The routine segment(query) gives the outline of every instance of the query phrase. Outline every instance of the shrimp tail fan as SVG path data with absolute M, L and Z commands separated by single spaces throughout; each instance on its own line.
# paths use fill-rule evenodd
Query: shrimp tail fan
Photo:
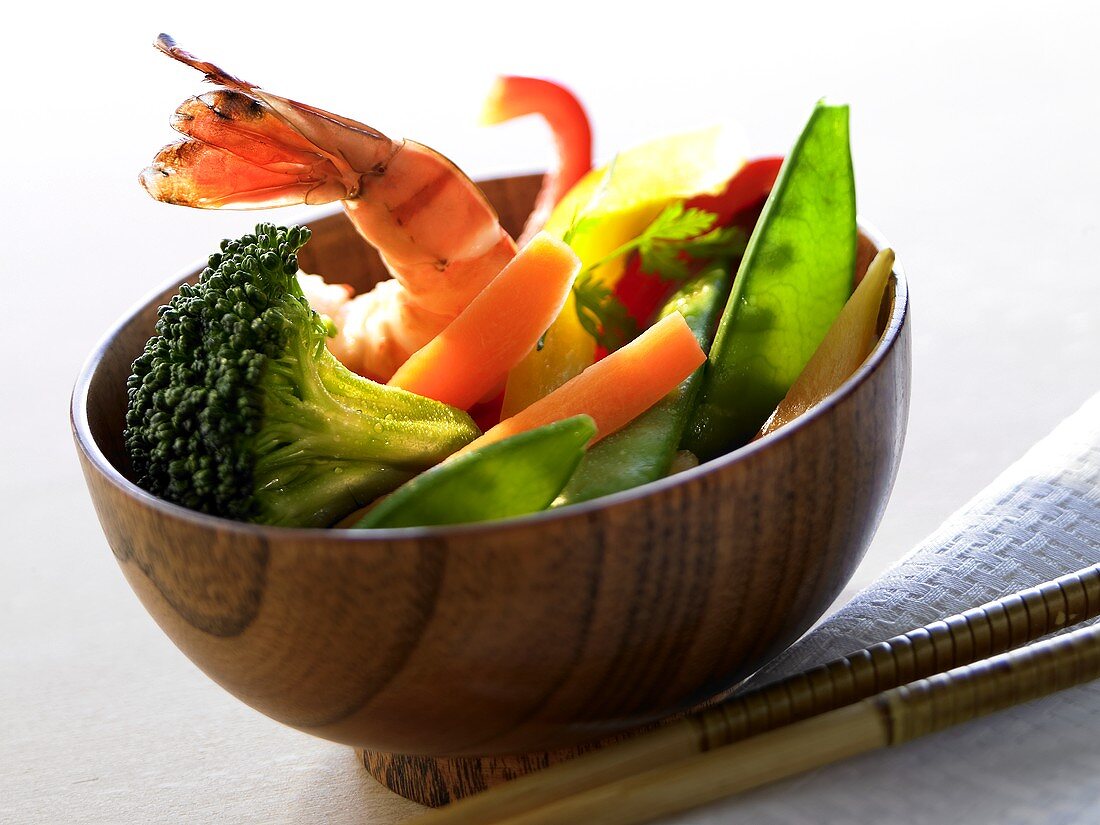
M 263 91 L 254 84 L 244 81 L 180 48 L 169 35 L 161 34 L 154 45 L 160 52 L 203 73 L 206 79 L 223 87 L 188 99 L 178 107 L 170 124 L 187 139 L 164 147 L 140 176 L 139 181 L 151 196 L 166 203 L 203 208 L 261 208 L 299 204 L 318 204 L 353 198 L 362 187 L 364 175 L 380 174 L 402 145 L 361 123 Z

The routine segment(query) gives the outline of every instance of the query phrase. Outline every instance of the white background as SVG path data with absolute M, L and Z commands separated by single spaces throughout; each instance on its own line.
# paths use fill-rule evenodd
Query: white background
M 126 588 L 95 522 L 68 431 L 66 402 L 80 363 L 112 321 L 158 285 L 258 219 L 258 214 L 198 212 L 154 203 L 137 185 L 137 173 L 173 135 L 167 121 L 178 102 L 202 89 L 198 74 L 153 52 L 153 36 L 167 30 L 186 48 L 270 89 L 434 146 L 475 176 L 542 169 L 551 157 L 547 136 L 535 121 L 485 129 L 474 125 L 483 95 L 495 73 L 545 75 L 570 84 L 590 107 L 600 159 L 644 138 L 724 120 L 740 123 L 752 153 L 783 153 L 819 96 L 850 102 L 860 214 L 881 229 L 909 274 L 913 309 L 914 375 L 912 411 L 904 461 L 889 511 L 853 586 L 870 580 L 1100 387 L 1100 274 L 1097 259 L 1100 219 L 1100 31 L 1088 5 L 922 3 L 902 12 L 881 4 L 589 3 L 526 4 L 324 3 L 178 4 L 159 10 L 86 4 L 76 11 L 26 2 L 0 22 L 0 56 L 5 102 L 0 109 L 0 225 L 3 239 L 0 338 L 0 723 L 0 819 L 96 821 L 346 819 L 393 814 L 344 749 L 283 729 L 243 707 L 206 681 L 161 635 Z M 277 212 L 279 221 L 308 220 L 308 209 Z

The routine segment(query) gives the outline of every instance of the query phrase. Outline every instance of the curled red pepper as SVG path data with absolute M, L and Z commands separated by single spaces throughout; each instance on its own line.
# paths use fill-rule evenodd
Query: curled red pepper
M 484 124 L 495 124 L 530 114 L 540 115 L 549 126 L 555 142 L 558 159 L 557 168 L 547 172 L 533 209 L 518 242 L 521 246 L 541 229 L 556 204 L 592 167 L 592 133 L 587 115 L 581 103 L 567 88 L 548 80 L 518 76 L 502 76 L 497 79 L 484 106 L 481 119 Z

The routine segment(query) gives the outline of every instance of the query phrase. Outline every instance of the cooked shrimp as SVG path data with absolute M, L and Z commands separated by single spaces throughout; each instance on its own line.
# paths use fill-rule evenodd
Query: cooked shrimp
M 386 291 L 381 288 L 365 294 L 356 302 L 354 290 L 349 284 L 333 284 L 326 282 L 322 276 L 299 271 L 297 278 L 305 297 L 312 308 L 320 314 L 329 318 L 336 328 L 336 335 L 328 340 L 328 348 L 344 365 L 356 372 L 364 372 L 363 357 L 366 347 L 362 340 L 371 338 L 363 329 L 355 329 L 356 318 L 363 319 L 362 310 L 368 301 L 375 301 Z M 394 285 L 401 288 L 397 281 L 389 281 Z
M 354 295 L 354 289 L 348 284 L 330 284 L 321 276 L 300 271 L 297 277 L 304 294 L 312 308 L 321 315 L 327 316 L 335 322 L 341 318 L 344 312 L 344 308 Z
M 182 50 L 165 34 L 154 44 L 163 53 L 205 73 L 207 79 L 225 87 L 191 98 L 177 109 L 171 125 L 187 138 L 162 149 L 140 179 L 154 199 L 198 208 L 253 208 L 341 201 L 360 234 L 379 251 L 393 277 L 365 294 L 331 308 L 330 315 L 341 332 L 331 348 L 352 370 L 386 381 L 408 356 L 440 332 L 515 255 L 516 245 L 477 186 L 449 160 L 426 146 L 407 140 L 392 140 L 367 125 L 268 93 Z

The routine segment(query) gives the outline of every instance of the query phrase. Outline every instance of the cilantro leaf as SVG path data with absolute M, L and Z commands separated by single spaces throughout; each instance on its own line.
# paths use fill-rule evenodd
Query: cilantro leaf
M 667 207 L 637 236 L 586 267 L 585 272 L 591 272 L 616 259 L 635 251 L 652 260 L 660 261 L 675 269 L 669 250 L 673 253 L 692 243 L 693 239 L 710 230 L 717 218 L 714 214 L 695 208 L 687 208 L 678 200 Z M 583 219 L 573 225 L 566 243 L 571 242 L 587 219 Z M 686 269 L 676 277 L 686 277 Z M 597 219 L 591 219 L 596 226 L 601 222 Z
M 610 288 L 593 278 L 591 270 L 586 270 L 578 275 L 573 287 L 577 317 L 583 328 L 599 344 L 610 352 L 620 348 L 637 334 L 636 324 L 623 305 L 616 297 Z
M 686 281 L 692 273 L 691 260 L 742 256 L 747 240 L 745 233 L 737 227 L 714 228 L 718 216 L 705 210 L 686 206 L 682 200 L 666 206 L 641 233 L 584 268 L 575 280 L 573 289 L 577 316 L 583 329 L 610 352 L 617 349 L 637 335 L 637 325 L 626 309 L 609 288 L 594 277 L 595 270 L 612 261 L 635 252 L 639 253 L 642 270 L 669 281 Z M 582 234 L 598 230 L 603 220 L 593 212 L 608 190 L 614 168 L 614 160 L 585 206 L 578 208 L 562 240 L 571 245 Z
M 694 238 L 681 248 L 693 258 L 740 257 L 744 252 L 747 245 L 748 236 L 744 230 L 736 226 L 730 226 L 717 229 L 698 236 Z
M 660 213 L 643 232 L 639 239 L 643 243 L 649 243 L 690 239 L 709 231 L 716 221 L 716 215 L 697 208 L 686 208 L 681 200 L 671 204 Z
M 617 154 L 608 165 L 599 183 L 583 207 L 578 205 L 572 218 L 570 225 L 564 233 L 562 239 L 567 245 L 571 245 L 576 236 L 590 231 L 601 222 L 600 218 L 592 215 L 595 208 L 608 193 L 618 158 Z
M 691 270 L 685 257 L 695 259 L 711 259 L 723 257 L 739 257 L 743 254 L 747 240 L 745 233 L 738 227 L 711 228 L 716 220 L 715 214 L 693 208 L 685 208 L 682 203 L 675 203 L 665 209 L 636 240 L 642 271 L 657 275 L 664 280 L 683 281 L 691 275 Z
M 639 249 L 641 268 L 642 272 L 656 274 L 663 280 L 686 280 L 690 273 L 686 261 L 681 257 L 679 248 L 667 245 L 652 245 Z

